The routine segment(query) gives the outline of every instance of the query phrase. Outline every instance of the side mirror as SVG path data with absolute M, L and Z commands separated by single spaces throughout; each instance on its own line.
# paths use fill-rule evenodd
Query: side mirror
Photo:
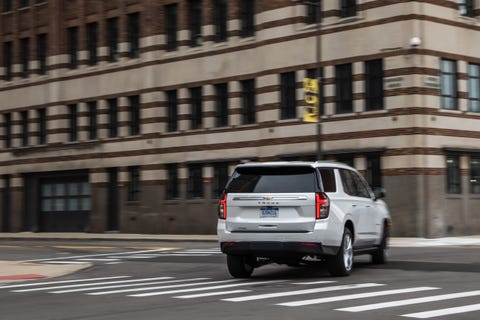
M 373 191 L 375 198 L 375 200 L 380 199 L 386 197 L 386 192 L 384 188 L 379 187 L 375 187 Z

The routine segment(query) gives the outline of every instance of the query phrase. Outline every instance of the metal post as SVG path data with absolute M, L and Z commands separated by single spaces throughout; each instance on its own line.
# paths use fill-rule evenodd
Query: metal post
M 315 16 L 316 22 L 316 58 L 317 68 L 316 73 L 318 84 L 318 91 L 317 95 L 318 101 L 318 105 L 317 128 L 317 160 L 319 161 L 323 160 L 322 139 L 322 124 L 321 119 L 323 111 L 321 108 L 321 94 L 323 86 L 322 72 L 321 63 L 321 24 L 322 4 L 322 0 L 317 0 L 319 1 L 315 3 L 316 7 L 316 12 Z

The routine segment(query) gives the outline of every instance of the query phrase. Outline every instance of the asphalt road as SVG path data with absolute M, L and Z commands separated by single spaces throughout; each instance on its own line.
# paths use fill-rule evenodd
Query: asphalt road
M 55 264 L 91 262 L 94 267 L 65 277 L 0 285 L 1 320 L 42 319 L 83 319 L 87 320 L 160 319 L 276 319 L 379 319 L 480 319 L 480 246 L 401 248 L 391 248 L 389 264 L 380 266 L 372 266 L 366 257 L 357 257 L 353 274 L 349 277 L 331 278 L 322 264 L 303 267 L 292 267 L 271 265 L 256 269 L 252 278 L 247 280 L 232 279 L 228 273 L 223 256 L 214 242 L 181 243 L 177 242 L 106 242 L 0 241 L 0 255 L 3 260 L 16 260 Z

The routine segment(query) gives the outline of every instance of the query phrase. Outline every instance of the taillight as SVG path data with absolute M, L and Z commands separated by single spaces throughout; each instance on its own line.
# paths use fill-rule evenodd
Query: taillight
M 219 219 L 226 219 L 227 215 L 227 194 L 224 194 L 220 200 L 219 202 L 218 209 L 218 215 Z
M 316 219 L 323 219 L 328 217 L 329 213 L 330 202 L 328 196 L 324 193 L 316 193 Z

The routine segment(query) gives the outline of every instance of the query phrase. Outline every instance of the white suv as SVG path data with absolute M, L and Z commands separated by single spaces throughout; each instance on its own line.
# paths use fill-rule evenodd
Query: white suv
M 349 275 L 352 269 L 354 254 L 371 254 L 373 263 L 386 263 L 387 243 L 391 222 L 387 206 L 380 198 L 385 195 L 381 188 L 373 192 L 359 173 L 349 166 L 333 162 L 269 162 L 267 163 L 248 163 L 237 166 L 226 186 L 219 203 L 217 232 L 222 252 L 227 254 L 227 263 L 230 274 L 234 277 L 244 278 L 250 276 L 255 268 L 270 262 L 292 265 L 297 265 L 319 260 L 326 260 L 329 272 L 333 275 L 340 276 Z

